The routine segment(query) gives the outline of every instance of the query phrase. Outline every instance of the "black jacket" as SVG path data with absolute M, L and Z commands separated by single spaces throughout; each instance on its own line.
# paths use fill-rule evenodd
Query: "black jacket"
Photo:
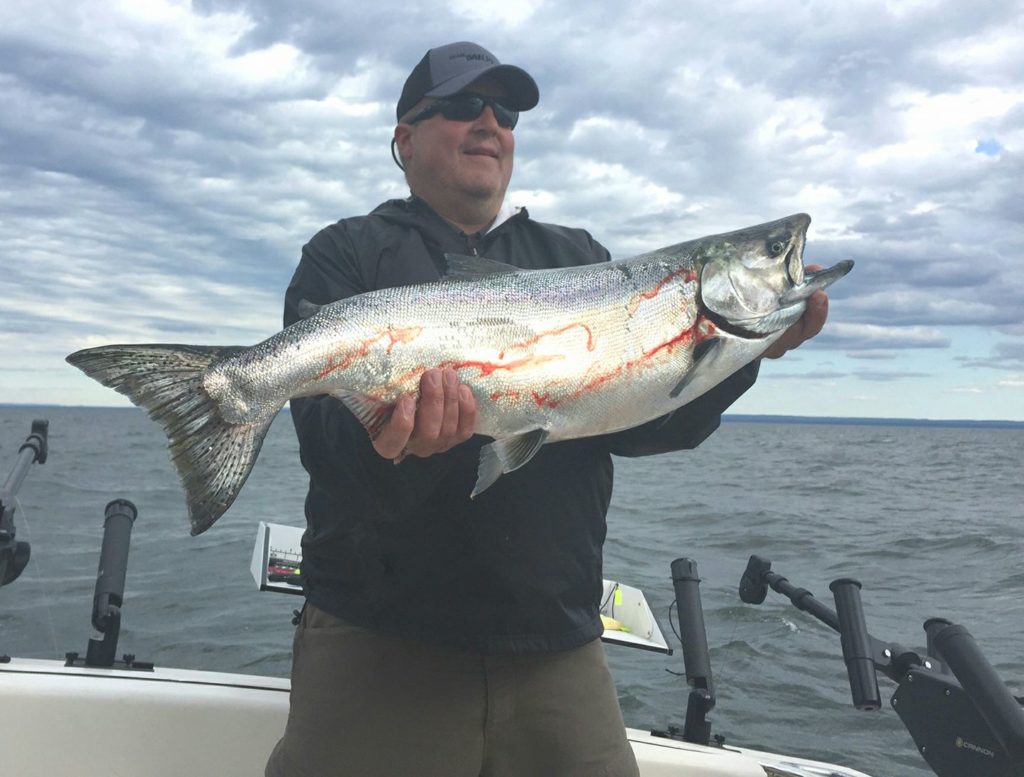
M 617 434 L 548 444 L 523 468 L 504 476 L 474 500 L 467 498 L 475 482 L 479 448 L 489 440 L 478 436 L 444 454 L 425 458 L 409 457 L 397 466 L 374 452 L 367 432 L 339 401 L 327 395 L 291 401 L 303 464 L 310 476 L 301 574 L 309 601 L 322 610 L 364 627 L 469 651 L 517 653 L 571 649 L 596 638 L 602 630 L 598 609 L 602 586 L 602 548 L 606 532 L 605 518 L 612 491 L 612 454 L 634 456 L 695 447 L 719 426 L 721 412 L 755 381 L 756 364 L 734 374 L 721 385 L 663 420 Z M 584 231 L 535 222 L 523 210 L 485 235 L 464 235 L 419 199 L 384 202 L 368 216 L 346 219 L 323 229 L 307 244 L 286 296 L 285 324 L 294 323 L 301 299 L 322 304 L 370 290 L 436 280 L 443 274 L 444 252 L 479 254 L 526 269 L 606 262 L 609 253 Z

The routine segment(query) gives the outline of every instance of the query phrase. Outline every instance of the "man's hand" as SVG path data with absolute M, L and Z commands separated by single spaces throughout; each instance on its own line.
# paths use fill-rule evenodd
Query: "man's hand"
M 418 403 L 414 395 L 405 395 L 398 400 L 391 418 L 372 442 L 374 447 L 384 458 L 397 459 L 408 454 L 424 457 L 445 451 L 471 437 L 475 428 L 476 412 L 475 399 L 467 386 L 459 384 L 458 377 L 454 370 L 429 369 L 421 377 Z
M 808 298 L 803 316 L 794 324 L 774 343 L 763 353 L 763 358 L 777 359 L 790 350 L 797 347 L 820 332 L 826 322 L 828 311 L 828 297 L 824 291 L 816 291 Z

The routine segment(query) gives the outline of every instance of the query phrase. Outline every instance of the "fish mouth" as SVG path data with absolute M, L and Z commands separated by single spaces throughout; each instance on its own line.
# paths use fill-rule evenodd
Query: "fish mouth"
M 806 300 L 816 291 L 824 289 L 850 272 L 854 265 L 853 260 L 843 260 L 829 268 L 817 271 L 805 272 L 802 282 L 796 284 L 779 297 L 780 306 L 785 307 Z

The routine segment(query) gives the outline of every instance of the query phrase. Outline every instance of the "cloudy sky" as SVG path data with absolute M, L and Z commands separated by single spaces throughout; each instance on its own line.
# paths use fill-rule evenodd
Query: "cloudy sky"
M 768 3 L 750 0 L 682 4 L 674 0 L 574 3 L 565 0 L 342 3 L 325 0 L 123 0 L 36 0 L 0 6 L 0 403 L 121 404 L 127 400 L 89 380 L 62 361 L 71 350 L 112 342 L 254 343 L 278 330 L 282 295 L 304 242 L 324 225 L 408 193 L 388 151 L 397 96 L 410 69 L 430 46 L 467 38 L 533 73 L 541 88 L 541 105 L 521 119 L 510 197 L 540 219 L 586 227 L 618 257 L 803 211 L 814 217 L 805 259 L 825 264 L 854 258 L 855 271 L 832 289 L 831 322 L 817 341 L 763 368 L 761 380 L 734 410 L 752 413 L 1024 420 L 1024 6 L 1017 0 Z

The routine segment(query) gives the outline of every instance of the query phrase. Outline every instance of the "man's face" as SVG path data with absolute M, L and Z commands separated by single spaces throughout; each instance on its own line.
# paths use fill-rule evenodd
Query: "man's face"
M 444 202 L 466 197 L 483 201 L 496 200 L 495 211 L 503 199 L 513 168 L 514 140 L 513 131 L 499 126 L 491 108 L 487 105 L 477 119 L 466 122 L 446 119 L 441 113 L 411 125 L 400 124 L 395 131 L 411 190 L 429 203 Z M 500 98 L 506 94 L 495 80 L 485 78 L 473 84 L 466 91 Z M 414 110 L 413 115 L 428 104 L 424 102 Z

